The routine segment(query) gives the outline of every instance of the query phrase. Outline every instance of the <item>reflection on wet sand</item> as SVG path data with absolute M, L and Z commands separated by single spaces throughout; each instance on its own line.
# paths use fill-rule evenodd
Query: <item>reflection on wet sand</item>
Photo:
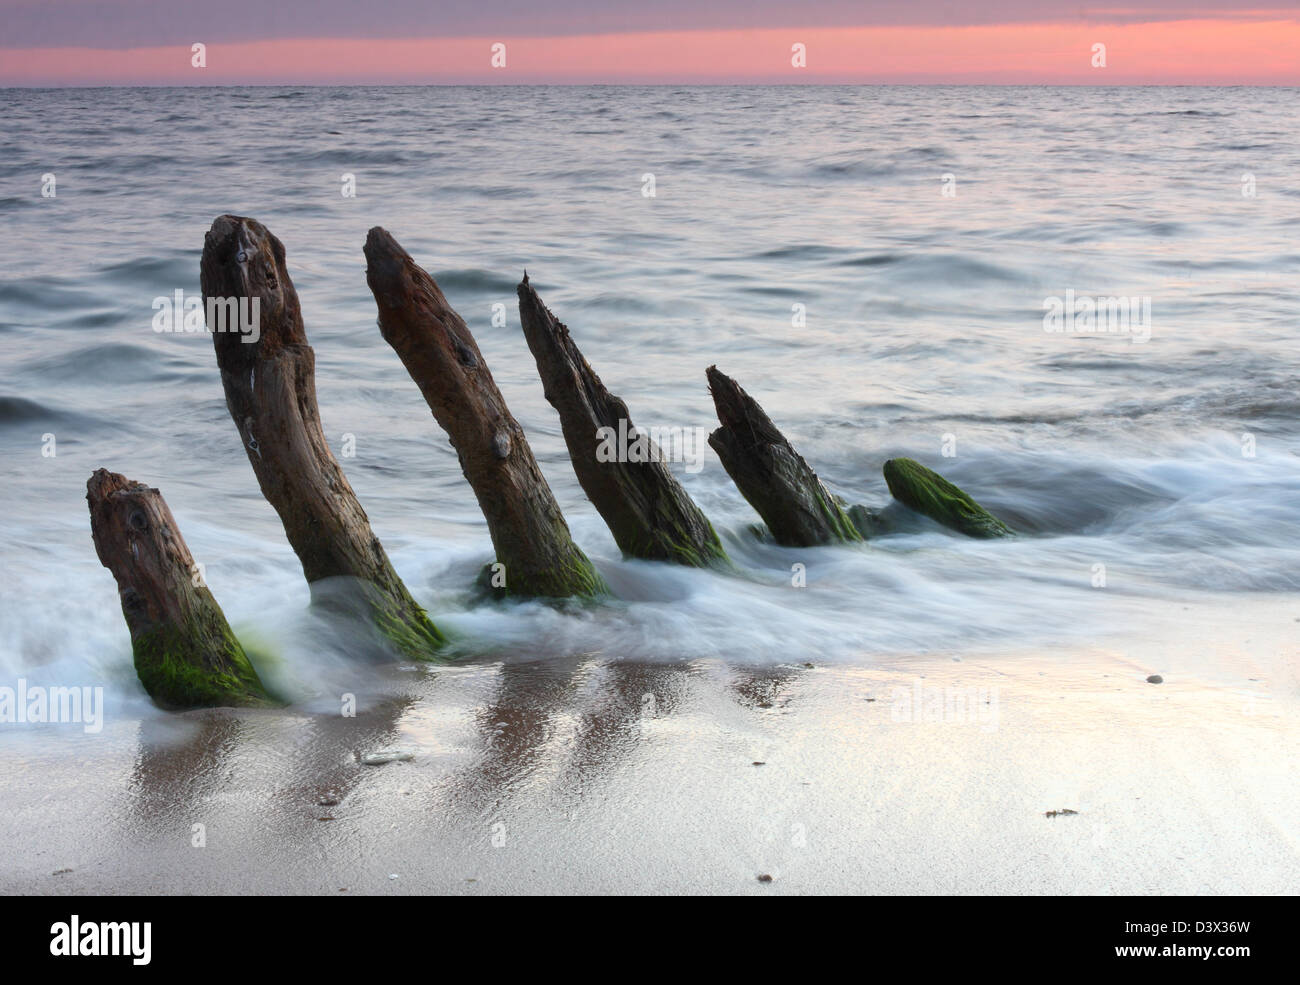
M 245 735 L 245 723 L 242 715 L 227 709 L 210 709 L 171 719 L 146 719 L 140 723 L 137 754 L 129 778 L 130 816 L 144 832 L 155 833 L 174 825 L 176 817 L 186 815 L 231 784 L 231 756 Z
M 579 679 L 594 664 L 587 657 L 558 660 L 501 663 L 498 670 L 495 696 L 491 702 L 475 712 L 474 719 L 482 744 L 482 755 L 469 767 L 456 775 L 454 794 L 463 810 L 490 813 L 543 761 L 543 751 L 556 733 L 558 712 L 572 703 Z
M 455 774 L 457 808 L 490 815 L 535 779 L 554 780 L 550 792 L 563 798 L 584 793 L 584 786 L 615 773 L 625 759 L 633 756 L 644 739 L 644 726 L 649 720 L 670 718 L 679 712 L 690 693 L 718 688 L 728 693 L 737 707 L 751 713 L 787 703 L 786 689 L 798 671 L 791 668 L 741 668 L 724 684 L 711 682 L 710 675 L 694 663 L 610 661 L 587 658 L 506 663 L 499 665 L 496 694 L 474 715 L 482 752 L 473 764 Z
M 691 678 L 699 675 L 690 664 L 666 664 L 635 662 L 612 662 L 600 666 L 596 688 L 591 695 L 588 708 L 581 711 L 566 772 L 571 782 L 580 787 L 584 783 L 609 773 L 619 760 L 631 754 L 641 737 L 642 723 L 649 719 L 670 717 L 675 713 L 687 692 Z
M 734 667 L 735 676 L 730 683 L 729 688 L 738 704 L 752 710 L 759 711 L 787 705 L 791 699 L 785 693 L 798 672 L 793 668 L 786 666 Z
M 277 796 L 286 801 L 286 807 L 308 810 L 316 819 L 333 819 L 332 808 L 345 803 L 348 796 L 361 786 L 369 767 L 361 766 L 361 759 L 366 753 L 400 744 L 401 724 L 403 719 L 417 704 L 415 697 L 403 696 L 377 702 L 371 707 L 358 708 L 354 718 L 340 715 L 318 714 L 307 720 L 297 751 L 300 755 L 291 773 L 302 781 L 277 789 Z
M 136 834 L 174 832 L 179 821 L 189 825 L 192 818 L 212 814 L 214 806 L 246 789 L 255 797 L 266 797 L 281 810 L 265 812 L 289 820 L 326 817 L 360 785 L 366 772 L 359 759 L 366 752 L 397 743 L 402 718 L 416 703 L 412 696 L 387 698 L 357 710 L 354 718 L 338 714 L 295 715 L 292 711 L 237 712 L 221 708 L 185 715 L 186 720 L 158 719 L 141 722 L 136 759 L 130 775 L 130 817 L 137 826 Z M 235 800 L 234 809 L 265 811 L 265 805 Z
M 530 661 L 513 654 L 503 661 L 472 663 L 410 675 L 410 668 L 366 679 L 376 691 L 363 695 L 351 717 L 331 703 L 277 710 L 210 710 L 142 722 L 121 812 L 117 812 L 123 841 L 147 856 L 167 851 L 188 859 L 195 880 L 240 864 L 229 855 L 243 839 L 280 847 L 301 864 L 341 873 L 365 852 L 395 852 L 383 867 L 406 870 L 414 853 L 435 858 L 448 849 L 437 833 L 450 825 L 464 837 L 460 850 L 466 875 L 483 870 L 475 853 L 491 849 L 498 828 L 518 832 L 521 817 L 541 812 L 571 819 L 599 807 L 663 747 L 692 742 L 681 729 L 721 738 L 727 754 L 696 767 L 721 778 L 753 758 L 748 754 L 775 708 L 784 708 L 803 669 L 669 661 L 624 661 L 586 655 Z M 374 767 L 362 764 L 364 754 L 391 747 L 412 750 L 413 760 Z M 705 722 L 692 721 L 692 709 L 712 708 Z M 339 875 L 335 892 L 355 881 Z

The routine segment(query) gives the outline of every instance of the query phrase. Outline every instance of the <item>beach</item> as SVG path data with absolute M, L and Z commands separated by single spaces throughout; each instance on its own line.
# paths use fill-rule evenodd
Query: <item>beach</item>
M 1300 834 L 1292 773 L 1300 748 L 1293 656 L 1279 659 L 1278 642 L 1294 638 L 1293 619 L 1271 610 L 1242 613 L 1250 628 L 1233 634 L 1171 612 L 1186 632 L 1163 640 L 1163 684 L 1147 684 L 1148 668 L 1104 650 L 1004 655 L 998 660 L 938 656 L 913 662 L 906 671 L 801 663 L 759 667 L 721 661 L 646 663 L 591 656 L 567 660 L 488 662 L 435 670 L 389 668 L 372 700 L 360 700 L 355 719 L 322 711 L 201 711 L 159 720 L 110 722 L 99 744 L 63 731 L 6 763 L 0 836 L 13 850 L 0 862 L 0 888 L 9 893 L 100 894 L 607 894 L 1290 894 L 1300 878 Z M 1231 652 L 1235 675 L 1207 674 L 1203 661 L 1207 653 Z M 413 754 L 410 760 L 363 766 L 361 756 L 393 747 Z

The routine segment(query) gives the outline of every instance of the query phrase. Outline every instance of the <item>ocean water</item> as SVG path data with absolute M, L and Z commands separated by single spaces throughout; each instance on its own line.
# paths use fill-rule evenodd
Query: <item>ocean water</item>
M 0 545 L 0 682 L 104 684 L 116 706 L 146 711 L 112 577 L 95 559 L 84 498 L 86 478 L 101 466 L 160 487 L 236 631 L 281 654 L 264 672 L 305 703 L 332 691 L 350 663 L 347 635 L 322 634 L 277 517 L 262 498 L 226 409 L 209 337 L 154 332 L 154 298 L 196 293 L 204 231 L 225 211 L 257 217 L 283 240 L 313 346 L 325 432 L 341 462 L 399 572 L 466 659 L 814 661 L 902 667 L 919 657 L 1003 659 L 1100 647 L 1139 667 L 1181 619 L 1230 623 L 1244 606 L 1274 605 L 1300 616 L 1300 100 L 1291 89 L 814 87 L 430 88 L 0 90 Z M 887 504 L 882 462 L 906 454 L 946 474 L 1023 533 L 1011 541 L 969 541 L 925 521 L 859 547 L 785 550 L 753 536 L 754 515 L 709 449 L 698 471 L 674 466 L 738 563 L 732 574 L 625 561 L 578 485 L 519 327 L 514 287 L 525 271 L 640 427 L 716 427 L 703 370 L 715 363 L 753 394 L 830 487 L 850 503 Z M 478 601 L 471 581 L 492 553 L 486 527 L 450 446 L 376 326 L 361 247 L 371 225 L 383 225 L 432 273 L 475 334 L 578 539 L 620 596 L 596 608 Z M 1044 305 L 1072 295 L 1147 299 L 1150 331 L 1047 332 Z M 1237 672 L 1212 651 L 1194 657 L 1199 675 L 1231 681 Z M 806 566 L 807 587 L 792 586 L 793 565 Z M 356 197 L 341 195 L 344 174 L 355 176 Z

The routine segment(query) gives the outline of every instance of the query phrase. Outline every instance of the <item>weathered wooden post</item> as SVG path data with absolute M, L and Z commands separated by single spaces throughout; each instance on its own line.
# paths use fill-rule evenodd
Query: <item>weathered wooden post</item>
M 367 280 L 377 303 L 380 332 L 398 355 L 457 452 L 462 470 L 472 487 L 486 519 L 504 584 L 489 578 L 490 585 L 512 595 L 549 597 L 592 596 L 608 593 L 607 586 L 584 553 L 576 546 L 556 501 L 541 472 L 520 425 L 511 414 L 467 325 L 451 307 L 432 277 L 418 265 L 385 229 L 374 227 L 366 238 Z
M 992 538 L 1010 536 L 1014 533 L 999 519 L 977 503 L 965 492 L 938 474 L 910 458 L 888 460 L 884 465 L 883 472 L 892 496 L 909 508 L 959 532 L 974 538 Z
M 545 397 L 558 412 L 569 454 L 581 486 L 606 523 L 625 556 L 703 566 L 727 560 L 715 530 L 662 460 L 662 450 L 645 435 L 637 439 L 645 443 L 640 461 L 618 461 L 600 453 L 603 440 L 607 442 L 610 435 L 637 434 L 625 403 L 607 390 L 579 350 L 565 325 L 544 305 L 526 276 L 517 289 L 522 327 L 542 380 Z
M 216 219 L 206 236 L 201 264 L 201 285 L 209 313 L 233 299 L 255 312 L 252 326 L 210 324 L 227 404 L 263 493 L 280 516 L 288 539 L 300 561 L 307 581 L 314 586 L 326 579 L 351 578 L 377 629 L 404 657 L 429 660 L 445 639 L 399 579 L 323 434 L 315 389 L 313 348 L 307 342 L 298 297 L 287 269 L 283 244 L 260 223 L 248 218 L 224 214 Z
M 811 546 L 835 542 L 861 542 L 863 536 L 837 498 L 833 496 L 757 403 L 735 381 L 711 366 L 706 373 L 721 426 L 708 438 L 737 487 L 767 525 L 777 543 L 786 546 Z
M 123 613 L 130 632 L 137 674 L 147 693 L 161 706 L 177 709 L 211 706 L 255 706 L 273 703 L 208 588 L 159 490 L 99 468 L 86 483 L 92 535 L 98 557 L 117 581 Z

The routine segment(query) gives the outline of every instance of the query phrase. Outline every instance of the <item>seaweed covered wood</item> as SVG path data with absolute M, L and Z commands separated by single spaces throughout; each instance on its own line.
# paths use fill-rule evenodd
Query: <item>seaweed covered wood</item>
M 260 679 L 206 584 L 159 490 L 99 468 L 86 483 L 93 542 L 101 563 L 112 572 L 119 589 L 122 611 L 129 629 L 137 674 L 147 693 L 161 706 L 174 709 L 214 706 L 255 706 L 272 704 Z
M 991 538 L 1011 536 L 1013 532 L 999 519 L 975 501 L 965 492 L 937 473 L 909 458 L 887 460 L 883 468 L 884 476 L 892 496 L 907 507 L 965 535 L 977 538 Z
M 218 299 L 247 299 L 248 311 L 256 301 L 259 318 L 255 331 L 233 332 L 228 325 L 210 325 L 228 407 L 264 496 L 278 513 L 309 584 L 315 586 L 327 579 L 349 578 L 378 631 L 403 657 L 429 660 L 445 640 L 396 574 L 366 515 L 324 437 L 316 395 L 314 351 L 307 342 L 298 296 L 288 273 L 284 247 L 259 221 L 244 217 L 225 215 L 216 218 L 205 238 L 201 264 L 201 283 L 206 307 Z M 328 597 L 335 598 L 336 583 L 331 583 Z
M 448 435 L 484 515 L 505 583 L 491 583 L 511 595 L 546 597 L 589 597 L 608 593 L 607 586 L 584 553 L 578 548 L 517 420 L 512 416 L 468 327 L 451 306 L 431 276 L 421 268 L 385 229 L 374 227 L 366 238 L 367 280 L 377 303 L 379 328 L 419 388 L 439 425 Z
M 710 365 L 706 374 L 721 425 L 708 438 L 734 483 L 764 521 L 778 544 L 802 547 L 838 542 L 863 541 L 863 535 L 838 500 L 834 497 L 752 397 L 732 379 Z
M 625 402 L 607 390 L 580 351 L 565 325 L 545 306 L 525 275 L 517 289 L 522 327 L 543 383 L 545 396 L 558 413 L 569 454 L 581 486 L 610 529 L 621 550 L 630 557 L 668 561 L 702 567 L 727 559 L 715 530 L 662 460 L 662 451 L 645 437 L 649 450 L 643 461 L 610 461 L 600 459 L 601 433 L 636 433 Z

